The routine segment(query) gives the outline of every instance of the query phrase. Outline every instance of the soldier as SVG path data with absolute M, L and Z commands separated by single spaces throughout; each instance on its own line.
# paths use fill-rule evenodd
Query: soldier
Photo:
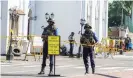
M 131 39 L 127 34 L 127 38 L 125 38 L 125 49 L 128 50 L 129 50 L 129 44 L 131 41 Z
M 70 36 L 68 37 L 70 44 L 70 53 L 69 57 L 73 57 L 73 51 L 75 39 L 74 38 L 74 32 L 71 32 Z
M 88 72 L 89 66 L 88 61 L 88 57 L 89 55 L 90 59 L 92 71 L 93 75 L 95 72 L 95 68 L 94 55 L 94 46 L 89 46 L 92 45 L 93 45 L 97 43 L 98 41 L 98 40 L 94 33 L 91 29 L 93 28 L 87 24 L 85 24 L 85 28 L 84 26 L 85 31 L 82 36 L 80 41 L 82 45 L 83 44 L 86 44 L 84 45 L 83 46 L 83 59 L 85 67 L 86 72 L 84 73 L 86 74 L 90 73 Z
M 45 27 L 41 37 L 43 40 L 43 60 L 41 69 L 40 73 L 37 74 L 46 74 L 44 73 L 44 69 L 46 66 L 46 60 L 48 57 L 48 39 L 47 41 L 49 35 L 50 36 L 55 35 L 56 36 L 57 34 L 57 30 L 54 25 L 54 22 L 50 17 L 47 22 L 48 22 L 49 25 L 46 27 Z M 51 55 L 49 56 L 50 62 L 49 67 L 50 65 L 50 70 L 49 75 L 52 75 L 53 73 L 53 55 Z

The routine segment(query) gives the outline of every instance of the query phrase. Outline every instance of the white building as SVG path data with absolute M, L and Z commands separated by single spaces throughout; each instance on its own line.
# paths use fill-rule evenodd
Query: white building
M 23 10 L 25 14 L 24 16 L 19 16 L 19 20 L 17 21 L 19 21 L 18 25 L 19 27 L 17 28 L 18 32 L 18 34 L 17 32 L 18 36 L 27 36 L 27 31 L 24 30 L 27 30 L 28 20 L 28 9 L 29 1 L 27 0 L 0 0 L 0 32 L 1 30 L 0 36 L 1 36 L 0 40 L 0 44 L 1 50 L 0 49 L 1 54 L 6 54 L 8 49 L 9 43 L 8 44 L 9 40 L 9 37 L 8 37 L 10 34 L 9 29 L 10 31 L 11 22 L 10 24 L 9 9 L 15 6 L 19 9 Z M 6 37 L 8 38 L 5 38 Z
M 51 13 L 53 12 L 55 16 L 54 20 L 59 31 L 58 31 L 62 41 L 67 40 L 68 40 L 68 36 L 69 36 L 71 32 L 75 32 L 76 37 L 76 41 L 79 42 L 79 37 L 81 36 L 77 33 L 80 31 L 80 20 L 81 18 L 85 18 L 89 24 L 93 27 L 93 30 L 96 34 L 99 40 L 103 39 L 101 38 L 103 37 L 107 37 L 108 29 L 108 1 L 106 0 L 94 0 L 72 1 L 50 1 L 35 1 L 31 0 L 29 4 L 29 8 L 31 9 L 32 13 L 31 12 L 31 17 L 36 17 L 36 20 L 30 20 L 29 33 L 31 35 L 41 36 L 43 30 L 41 28 L 42 25 L 47 26 L 47 23 L 45 18 L 45 14 L 46 12 Z M 0 6 L 5 8 L 0 8 L 1 10 L 2 17 L 1 24 L 1 28 L 2 32 L 1 35 L 4 36 L 9 36 L 9 11 L 8 11 L 12 4 L 13 6 L 13 0 L 10 0 L 6 1 L 2 1 Z M 27 36 L 28 28 L 28 2 L 30 1 L 26 0 L 14 0 L 17 2 L 17 6 L 21 9 L 24 10 L 25 16 L 21 16 L 20 18 L 20 22 L 19 24 L 20 26 L 18 30 L 19 32 L 19 36 L 23 35 Z M 3 39 L 2 37 L 1 43 L 2 45 L 1 54 L 6 54 L 7 50 L 6 46 L 7 48 L 8 39 Z M 78 49 L 78 45 L 75 49 L 75 51 L 76 53 Z M 41 40 L 40 41 L 41 43 Z
M 41 28 L 42 25 L 47 26 L 47 23 L 45 17 L 45 13 L 47 13 L 48 11 L 49 14 L 53 12 L 55 14 L 55 18 L 54 19 L 59 32 L 59 34 L 61 37 L 61 41 L 68 40 L 68 37 L 72 31 L 75 32 L 76 37 L 76 41 L 79 42 L 79 36 L 78 32 L 80 31 L 80 20 L 81 18 L 85 18 L 89 24 L 93 27 L 93 30 L 96 34 L 99 40 L 100 41 L 103 37 L 107 37 L 108 33 L 108 1 L 106 0 L 93 0 L 73 1 L 69 1 L 63 0 L 65 1 L 30 1 L 30 7 L 32 11 L 32 17 L 35 17 L 36 15 L 37 19 L 35 20 L 31 20 L 30 29 L 30 34 L 33 34 L 37 36 L 41 36 L 43 30 Z M 78 52 L 78 45 L 76 49 L 75 47 L 75 52 Z

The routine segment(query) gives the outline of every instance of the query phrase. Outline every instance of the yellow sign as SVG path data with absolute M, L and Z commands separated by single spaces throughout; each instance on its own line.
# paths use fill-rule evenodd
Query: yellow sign
M 60 36 L 48 36 L 48 54 L 51 55 L 59 55 L 60 51 Z

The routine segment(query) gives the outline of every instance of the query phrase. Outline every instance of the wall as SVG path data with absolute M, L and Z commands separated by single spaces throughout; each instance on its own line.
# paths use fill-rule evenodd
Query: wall
M 1 36 L 7 36 L 8 34 L 7 28 L 8 28 L 7 22 L 8 16 L 7 12 L 8 14 L 8 1 L 2 1 L 1 4 L 1 8 L 2 6 L 1 11 L 1 20 L 2 18 L 1 23 Z M 1 43 L 3 46 L 1 48 L 1 54 L 5 54 L 7 52 L 6 47 L 7 39 L 3 38 L 1 39 Z M 4 7 L 4 8 L 3 9 L 3 7 Z
M 1 0 L 0 1 L 0 37 L 1 35 Z M 0 54 L 1 52 L 1 36 L 0 38 Z
M 82 14 L 81 11 L 82 10 L 84 10 L 84 8 L 83 6 L 81 10 L 81 5 L 82 6 L 81 4 L 85 4 L 80 1 L 36 1 L 35 4 L 32 0 L 30 3 L 33 11 L 32 13 L 35 13 L 32 15 L 37 16 L 37 20 L 32 20 L 32 29 L 31 27 L 32 34 L 34 34 L 38 36 L 41 36 L 43 29 L 41 29 L 41 27 L 43 24 L 46 28 L 47 24 L 47 23 L 45 19 L 45 14 L 46 12 L 51 13 L 53 12 L 55 15 L 55 19 L 54 17 L 55 23 L 56 25 L 59 31 L 58 30 L 60 37 L 61 35 L 61 40 L 68 40 L 68 37 L 72 31 L 75 32 L 75 36 L 77 41 L 79 42 L 79 36 L 78 32 L 80 31 L 80 18 L 84 17 L 84 11 Z
M 33 10 L 32 11 L 31 15 L 32 17 L 35 16 L 35 8 L 36 10 L 35 5 L 35 1 L 33 0 L 29 2 L 29 9 Z M 30 24 L 29 33 L 31 34 L 35 34 L 34 30 L 35 24 L 35 20 L 30 20 Z
M 75 1 L 59 1 L 53 2 L 55 1 L 50 2 L 46 1 L 45 2 L 37 1 L 36 4 L 36 14 L 37 18 L 34 28 L 35 26 L 36 31 L 35 29 L 35 35 L 41 35 L 42 31 L 41 27 L 42 25 L 46 26 L 47 24 L 46 20 L 45 19 L 45 14 L 46 12 L 51 13 L 52 11 L 55 15 L 55 18 L 54 18 L 56 25 L 59 29 L 59 34 L 63 37 L 60 39 L 65 40 L 67 40 L 70 33 L 70 32 L 74 31 L 77 34 L 79 30 L 80 26 L 80 2 L 78 1 L 79 2 Z M 50 6 L 49 8 L 47 7 Z
M 51 13 L 52 11 L 55 15 L 55 21 L 57 28 L 58 26 L 59 31 L 59 35 L 61 35 L 61 40 L 68 40 L 68 35 L 69 37 L 70 32 L 74 31 L 76 36 L 77 42 L 79 42 L 79 36 L 78 32 L 80 31 L 80 18 L 84 18 L 89 20 L 86 21 L 92 26 L 94 32 L 96 32 L 96 35 L 100 41 L 102 38 L 103 37 L 107 37 L 108 35 L 108 12 L 108 4 L 107 0 L 104 0 L 107 2 L 96 0 L 90 1 L 84 0 L 86 1 L 50 1 L 31 1 L 30 4 L 32 5 L 30 5 L 33 12 L 32 11 L 32 16 L 37 16 L 37 20 L 33 20 L 31 21 L 32 23 L 30 26 L 31 31 L 30 29 L 31 34 L 38 35 L 36 36 L 41 36 L 43 29 L 41 29 L 42 24 L 43 25 L 46 26 L 47 24 L 46 20 L 45 19 L 45 14 L 46 12 Z M 88 12 L 87 14 L 87 10 L 88 8 Z M 98 16 L 95 15 L 98 14 Z M 99 6 L 96 5 L 98 4 Z M 96 8 L 97 10 L 94 9 Z

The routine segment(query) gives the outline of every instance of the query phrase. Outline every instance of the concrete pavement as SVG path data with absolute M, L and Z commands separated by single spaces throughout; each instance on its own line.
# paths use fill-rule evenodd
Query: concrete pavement
M 60 74 L 63 78 L 65 77 L 66 78 L 133 78 L 133 74 L 132 76 L 133 70 L 133 58 L 129 57 L 126 55 L 121 55 L 123 56 L 117 55 L 119 56 L 114 56 L 114 59 L 111 59 L 110 57 L 106 59 L 101 58 L 97 58 L 95 59 L 96 65 L 96 73 L 95 75 L 91 74 L 91 67 L 90 70 L 90 74 L 88 75 L 84 75 L 84 71 L 85 72 L 82 58 L 79 59 L 75 58 L 68 58 L 68 56 L 57 56 L 56 59 L 56 74 Z M 42 60 L 40 60 L 34 61 L 34 58 L 30 56 L 28 57 L 29 61 L 25 61 L 17 60 L 12 61 L 12 63 L 8 63 L 7 61 L 3 62 L 1 62 L 1 67 L 2 71 L 1 72 L 2 78 L 27 78 L 31 77 L 36 78 L 38 77 L 43 78 L 43 77 L 50 78 L 47 75 L 49 71 L 49 65 L 48 63 L 45 71 L 46 71 L 46 75 L 38 75 L 36 74 L 40 71 L 41 65 Z M 25 57 L 15 57 L 15 59 L 22 59 Z M 48 62 L 49 64 L 49 61 L 47 61 Z M 57 78 L 59 78 L 58 76 Z
M 120 72 L 106 73 L 102 74 L 100 73 L 90 74 L 83 76 L 71 77 L 74 78 L 133 78 L 133 71 L 126 71 L 124 72 Z

